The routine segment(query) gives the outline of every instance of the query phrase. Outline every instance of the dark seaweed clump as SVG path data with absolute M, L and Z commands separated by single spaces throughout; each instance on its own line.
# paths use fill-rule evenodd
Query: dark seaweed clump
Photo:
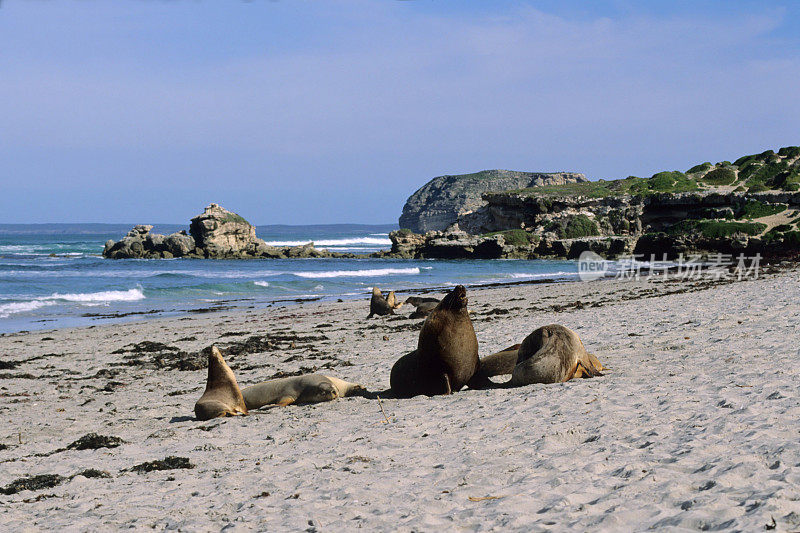
M 117 447 L 124 443 L 123 439 L 115 436 L 105 436 L 94 433 L 90 433 L 83 436 L 67 446 L 67 450 L 80 450 L 106 448 L 112 448 Z
M 140 474 L 153 471 L 159 471 L 175 469 L 191 469 L 195 467 L 188 458 L 175 456 L 169 456 L 162 460 L 146 462 L 133 466 L 130 470 Z
M 82 476 L 88 478 L 112 478 L 109 472 L 92 468 L 88 468 L 90 469 L 85 469 L 79 472 L 71 477 Z
M 56 474 L 40 474 L 42 475 L 29 476 L 15 480 L 9 484 L 4 488 L 0 489 L 0 492 L 6 495 L 10 495 L 27 490 L 38 490 L 55 487 L 68 479 L 64 477 Z

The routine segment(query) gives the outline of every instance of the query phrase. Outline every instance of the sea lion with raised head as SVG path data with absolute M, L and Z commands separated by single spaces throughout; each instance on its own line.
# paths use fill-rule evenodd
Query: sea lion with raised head
M 474 376 L 479 367 L 478 342 L 467 309 L 468 298 L 464 287 L 460 285 L 454 288 L 436 307 L 424 322 L 419 337 L 417 349 L 401 357 L 392 368 L 390 376 L 391 391 L 398 397 L 410 397 L 421 394 L 428 395 L 450 394 L 459 390 Z
M 207 420 L 218 417 L 248 414 L 248 410 L 257 409 L 266 405 L 279 405 L 284 406 L 294 403 L 312 403 L 325 402 L 341 397 L 357 395 L 366 392 L 362 386 L 333 377 L 319 374 L 308 374 L 271 380 L 240 389 L 233 373 L 217 348 L 213 346 L 209 355 L 209 365 L 207 385 L 204 393 L 195 405 L 195 413 L 198 420 Z
M 397 309 L 402 306 L 404 302 L 401 302 L 397 299 L 394 291 L 390 291 L 386 298 L 387 304 L 393 309 Z
M 248 412 L 243 396 L 232 371 L 225 361 L 216 346 L 212 346 L 208 361 L 208 372 L 206 388 L 202 396 L 196 403 L 194 409 L 196 416 L 200 421 L 218 417 L 242 415 Z
M 394 314 L 392 307 L 382 295 L 381 290 L 377 287 L 373 287 L 370 303 L 370 312 L 367 318 L 370 318 L 375 315 L 383 316 L 387 315 Z
M 601 376 L 602 365 L 597 358 L 588 353 L 578 335 L 573 331 L 561 325 L 553 324 L 538 328 L 525 338 L 519 348 L 517 362 L 513 369 L 509 386 L 520 386 L 536 383 L 555 383 L 564 382 L 576 377 L 590 377 Z

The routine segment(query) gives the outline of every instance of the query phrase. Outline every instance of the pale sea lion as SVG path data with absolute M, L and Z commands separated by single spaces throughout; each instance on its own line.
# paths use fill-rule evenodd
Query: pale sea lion
M 520 386 L 536 383 L 553 383 L 564 382 L 575 377 L 593 377 L 601 375 L 602 366 L 597 358 L 589 355 L 577 333 L 563 326 L 554 324 L 537 328 L 524 339 L 518 351 L 517 363 L 513 369 L 509 386 Z
M 387 304 L 393 309 L 397 309 L 402 306 L 404 302 L 401 302 L 397 299 L 394 291 L 390 291 L 386 298 Z
M 243 396 L 232 371 L 225 361 L 216 346 L 212 346 L 208 362 L 208 374 L 206 388 L 202 396 L 196 403 L 194 408 L 196 416 L 199 420 L 206 420 L 217 417 L 247 414 L 247 409 Z
M 401 357 L 392 368 L 390 378 L 391 391 L 398 397 L 409 397 L 421 394 L 429 395 L 448 394 L 458 391 L 474 376 L 479 367 L 477 338 L 467 310 L 468 301 L 465 288 L 460 285 L 454 288 L 436 307 L 425 321 L 420 332 L 417 349 Z
M 352 396 L 365 391 L 362 386 L 333 377 L 319 374 L 308 374 L 275 379 L 249 386 L 241 391 L 248 409 L 257 409 L 265 405 L 277 405 L 284 406 L 294 403 L 316 403 L 330 401 L 341 397 Z
M 367 318 L 370 318 L 375 315 L 383 316 L 386 315 L 394 314 L 393 309 L 382 295 L 381 290 L 377 287 L 373 287 L 370 303 L 370 312 Z
M 294 403 L 313 403 L 329 401 L 341 397 L 357 395 L 366 392 L 362 386 L 333 377 L 319 374 L 308 374 L 271 380 L 240 389 L 232 371 L 226 363 L 218 349 L 214 345 L 209 356 L 209 365 L 207 385 L 204 393 L 195 405 L 195 413 L 198 420 L 207 420 L 218 417 L 248 414 L 248 410 L 257 409 L 266 405 L 279 405 L 284 406 Z

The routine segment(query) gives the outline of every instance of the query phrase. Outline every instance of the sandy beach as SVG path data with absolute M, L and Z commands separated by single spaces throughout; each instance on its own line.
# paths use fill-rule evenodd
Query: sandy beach
M 358 382 L 375 392 L 388 388 L 389 369 L 398 357 L 415 348 L 421 321 L 406 318 L 411 309 L 401 308 L 399 316 L 366 320 L 368 301 L 309 303 L 273 309 L 215 313 L 86 328 L 11 334 L 0 337 L 0 490 L 0 527 L 3 531 L 145 529 L 200 531 L 347 531 L 357 529 L 390 531 L 687 530 L 800 531 L 800 403 L 798 399 L 800 322 L 798 269 L 791 269 L 736 283 L 633 281 L 517 285 L 468 291 L 481 357 L 520 341 L 536 327 L 557 322 L 575 330 L 609 370 L 603 377 L 513 389 L 460 392 L 450 396 L 376 400 L 358 397 L 321 404 L 264 409 L 243 417 L 196 422 L 192 407 L 204 389 L 206 370 L 201 349 L 217 343 L 243 386 L 279 375 L 315 371 Z M 37 478 L 44 485 L 29 491 L 15 479 L 48 474 L 63 477 Z M 79 439 L 91 433 L 118 439 Z

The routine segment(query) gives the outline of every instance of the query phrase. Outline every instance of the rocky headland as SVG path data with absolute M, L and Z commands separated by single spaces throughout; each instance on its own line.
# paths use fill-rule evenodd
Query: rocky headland
M 458 215 L 446 229 L 419 233 L 404 225 L 406 211 L 400 219 L 401 229 L 390 234 L 392 249 L 384 256 L 414 258 L 536 258 L 555 257 L 576 258 L 584 251 L 590 250 L 608 258 L 632 254 L 677 256 L 696 253 L 753 254 L 776 258 L 797 258 L 800 248 L 800 147 L 787 147 L 739 158 L 735 162 L 701 163 L 684 172 L 674 171 L 660 172 L 649 178 L 630 177 L 618 180 L 577 181 L 509 190 L 482 192 L 483 205 Z
M 571 172 L 539 173 L 502 170 L 485 170 L 480 172 L 460 175 L 447 175 L 434 178 L 410 196 L 404 206 L 400 220 L 400 227 L 420 233 L 445 230 L 463 216 L 484 208 L 487 202 L 481 196 L 489 192 L 573 183 L 587 182 L 586 177 L 582 174 Z
M 255 227 L 242 217 L 216 204 L 210 204 L 201 214 L 191 219 L 189 233 L 182 231 L 167 236 L 150 233 L 153 225 L 135 225 L 121 241 L 108 240 L 105 244 L 102 256 L 113 259 L 137 258 L 160 259 L 184 257 L 190 258 L 233 259 L 270 258 L 274 259 L 335 257 L 340 258 L 357 257 L 353 254 L 332 252 L 315 248 L 313 242 L 299 246 L 275 247 L 256 237 Z

